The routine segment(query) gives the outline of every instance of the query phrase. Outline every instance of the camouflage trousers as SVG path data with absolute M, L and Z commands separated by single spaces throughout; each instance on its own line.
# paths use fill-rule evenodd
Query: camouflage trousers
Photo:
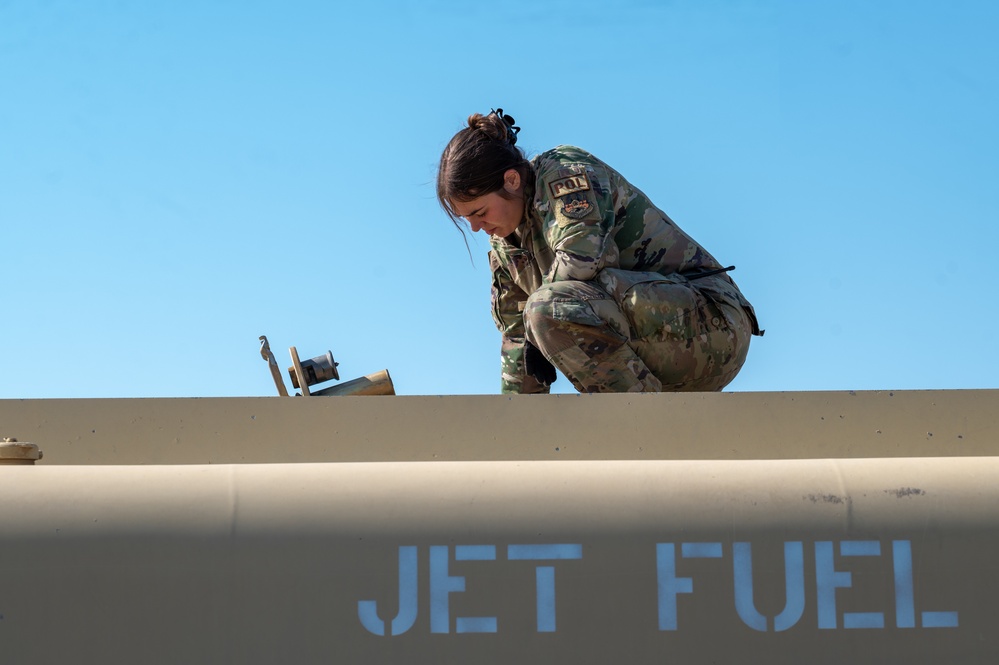
M 527 337 L 581 392 L 719 391 L 736 376 L 747 356 L 753 326 L 743 308 L 709 299 L 690 281 L 683 277 L 605 268 L 592 282 L 564 281 L 544 285 L 530 296 L 523 312 Z M 705 277 L 704 282 L 718 277 Z

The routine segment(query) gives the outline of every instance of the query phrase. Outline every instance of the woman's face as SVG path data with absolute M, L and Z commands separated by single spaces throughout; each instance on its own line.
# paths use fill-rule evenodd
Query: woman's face
M 456 201 L 451 202 L 453 211 L 468 222 L 473 232 L 484 231 L 490 236 L 505 237 L 511 234 L 520 224 L 524 215 L 523 189 L 519 172 L 513 168 L 504 173 L 504 190 L 489 193 L 466 202 Z M 501 195 L 501 191 L 505 194 L 511 199 Z

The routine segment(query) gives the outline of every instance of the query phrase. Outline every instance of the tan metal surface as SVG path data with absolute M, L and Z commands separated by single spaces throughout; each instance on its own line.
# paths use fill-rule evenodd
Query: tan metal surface
M 969 391 L 648 394 L 638 395 L 302 397 L 151 399 L 0 400 L 0 434 L 34 442 L 46 452 L 41 464 L 152 464 L 359 461 L 665 459 L 760 459 L 994 455 L 999 449 L 999 390 Z
M 990 663 L 999 657 L 995 602 L 999 592 L 999 458 L 972 458 L 750 461 L 662 461 L 10 467 L 0 470 L 0 627 L 4 663 L 393 663 L 854 663 Z
M 313 391 L 313 396 L 391 396 L 395 395 L 394 385 L 388 370 L 382 370 L 365 376 L 343 382 L 338 384 L 334 384 L 329 387 Z
M 6 437 L 0 440 L 0 464 L 27 465 L 32 465 L 38 460 L 42 458 L 43 454 L 35 444 L 27 442 L 19 442 L 15 439 Z

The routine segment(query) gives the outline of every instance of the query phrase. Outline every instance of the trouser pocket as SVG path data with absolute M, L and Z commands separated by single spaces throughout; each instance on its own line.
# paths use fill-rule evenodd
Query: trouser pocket
M 618 304 L 630 324 L 632 340 L 663 341 L 687 340 L 727 327 L 727 322 L 721 310 L 690 283 L 685 277 L 678 275 L 665 276 L 658 273 L 606 269 L 596 278 L 601 286 Z

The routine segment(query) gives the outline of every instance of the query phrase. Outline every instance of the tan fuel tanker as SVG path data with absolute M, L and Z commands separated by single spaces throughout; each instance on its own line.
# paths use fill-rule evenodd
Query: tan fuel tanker
M 0 663 L 483 663 L 991 663 L 999 660 L 999 571 L 999 391 L 880 392 L 421 397 L 357 397 L 88 400 L 0 400 L 0 436 L 17 437 L 20 447 L 1 454 L 21 463 L 0 466 Z M 27 441 L 45 453 L 35 464 Z

